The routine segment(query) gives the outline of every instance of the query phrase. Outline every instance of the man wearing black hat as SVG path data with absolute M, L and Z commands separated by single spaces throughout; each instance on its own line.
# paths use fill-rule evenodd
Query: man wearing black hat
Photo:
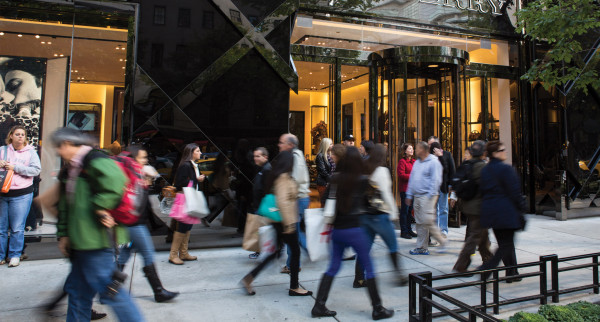
M 465 161 L 458 169 L 454 178 L 453 183 L 462 181 L 463 189 L 458 189 L 462 194 L 463 197 L 459 196 L 461 200 L 461 210 L 468 218 L 468 235 L 463 248 L 454 266 L 453 270 L 459 272 L 465 272 L 471 261 L 470 257 L 475 251 L 477 246 L 484 263 L 492 256 L 489 248 L 490 244 L 488 237 L 488 228 L 481 228 L 480 221 L 482 197 L 479 187 L 481 172 L 485 165 L 484 158 L 485 142 L 478 140 L 473 143 L 470 149 L 472 159 Z
M 346 146 L 355 146 L 355 139 L 352 134 L 345 136 L 343 140 L 343 144 Z

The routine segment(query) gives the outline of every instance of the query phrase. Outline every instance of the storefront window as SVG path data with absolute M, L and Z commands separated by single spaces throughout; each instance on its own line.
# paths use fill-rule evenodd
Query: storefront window
M 356 140 L 358 146 L 362 140 L 369 140 L 367 131 L 368 127 L 368 115 L 367 104 L 369 96 L 369 72 L 368 67 L 345 65 L 341 65 L 341 83 L 342 129 L 342 137 L 349 135 L 353 135 Z

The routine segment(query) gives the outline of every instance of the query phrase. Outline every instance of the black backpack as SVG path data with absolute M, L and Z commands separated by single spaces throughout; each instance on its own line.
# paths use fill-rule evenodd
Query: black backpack
M 454 176 L 451 180 L 450 184 L 452 187 L 452 189 L 460 199 L 465 200 L 470 200 L 476 197 L 479 189 L 479 185 L 476 181 L 471 178 L 474 165 L 479 162 L 484 162 L 479 160 L 474 162 L 463 162 L 458 168 Z

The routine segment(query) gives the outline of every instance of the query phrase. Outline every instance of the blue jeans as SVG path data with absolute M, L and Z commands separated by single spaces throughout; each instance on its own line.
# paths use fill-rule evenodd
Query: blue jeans
M 119 264 L 124 266 L 127 262 L 130 256 L 132 248 L 141 254 L 144 259 L 144 266 L 151 266 L 154 262 L 154 258 L 155 249 L 149 232 L 146 225 L 137 225 L 128 227 L 131 243 L 126 246 L 121 248 L 118 260 Z
M 437 220 L 438 226 L 443 233 L 447 234 L 448 232 L 448 193 L 444 193 L 440 191 L 440 193 L 437 205 Z
M 400 192 L 401 198 L 401 206 L 399 216 L 401 232 L 404 233 L 409 233 L 412 231 L 411 222 L 411 217 L 412 203 L 409 207 L 406 203 L 406 192 Z
M 333 229 L 332 236 L 332 242 L 333 246 L 332 255 L 329 267 L 325 274 L 333 278 L 338 272 L 340 268 L 344 251 L 346 247 L 352 247 L 357 254 L 357 259 L 362 267 L 366 270 L 366 278 L 371 279 L 375 277 L 374 269 L 371 260 L 369 253 L 369 249 L 367 237 L 363 229 L 359 227 L 355 228 L 343 229 Z
M 298 199 L 298 205 L 299 221 L 297 225 L 298 236 L 298 240 L 300 247 L 306 250 L 306 235 L 303 227 L 304 217 L 305 210 L 309 207 L 310 199 L 308 198 L 304 198 Z M 289 268 L 291 264 L 291 260 L 290 259 L 291 255 L 291 251 L 289 247 L 287 247 L 287 253 L 288 257 L 286 261 L 286 266 Z
M 118 293 L 113 297 L 108 296 L 108 287 L 112 280 L 112 275 L 116 267 L 113 260 L 114 258 L 112 249 L 100 249 L 102 250 L 84 251 L 72 251 L 70 257 L 72 265 L 72 269 L 65 284 L 64 291 L 69 294 L 68 303 L 67 322 L 90 321 L 93 297 L 99 293 L 101 303 L 111 306 L 120 321 L 144 321 L 142 315 L 126 290 L 122 287 L 118 289 Z
M 4 260 L 7 256 L 7 247 L 8 249 L 8 258 L 18 258 L 21 256 L 24 245 L 24 230 L 27 217 L 29 213 L 33 197 L 33 193 L 28 194 L 16 197 L 0 197 L 0 260 Z M 10 242 L 8 241 L 8 237 L 9 227 L 10 229 Z
M 374 243 L 374 240 L 377 234 L 381 236 L 388 248 L 390 253 L 396 253 L 398 249 L 394 226 L 390 220 L 388 214 L 381 214 L 377 215 L 361 215 L 360 218 L 361 225 L 368 239 L 369 251 Z

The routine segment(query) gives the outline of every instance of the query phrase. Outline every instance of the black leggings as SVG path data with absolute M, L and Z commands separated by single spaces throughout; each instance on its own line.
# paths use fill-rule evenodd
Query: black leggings
M 291 251 L 290 266 L 290 289 L 297 289 L 299 286 L 298 279 L 299 271 L 300 249 L 298 238 L 298 232 L 294 231 L 293 233 L 285 234 L 283 232 L 283 227 L 281 223 L 276 223 L 272 224 L 277 233 L 277 250 L 272 254 L 271 254 L 255 267 L 249 274 L 255 279 L 261 271 L 265 268 L 267 264 L 277 258 L 280 254 L 284 243 L 288 246 Z
M 492 229 L 499 245 L 499 247 L 494 254 L 492 258 L 483 264 L 479 269 L 491 269 L 497 267 L 501 260 L 504 264 L 504 266 L 512 266 L 517 265 L 516 253 L 515 250 L 514 239 L 515 229 Z M 506 271 L 506 276 L 518 275 L 518 269 L 510 269 Z M 485 278 L 487 279 L 490 274 L 486 274 Z

